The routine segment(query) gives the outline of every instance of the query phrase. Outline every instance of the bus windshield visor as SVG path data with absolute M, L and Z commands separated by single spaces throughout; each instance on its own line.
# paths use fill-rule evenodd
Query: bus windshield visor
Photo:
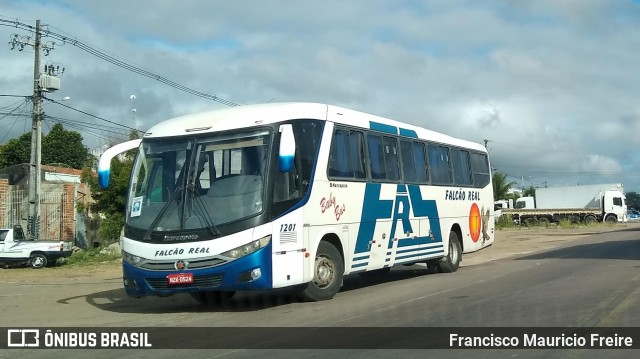
M 217 226 L 243 219 L 262 212 L 268 153 L 270 146 L 270 134 L 268 130 L 227 133 L 212 136 L 184 139 L 143 140 L 134 165 L 127 212 L 127 224 L 132 227 L 150 232 L 209 229 L 218 235 Z

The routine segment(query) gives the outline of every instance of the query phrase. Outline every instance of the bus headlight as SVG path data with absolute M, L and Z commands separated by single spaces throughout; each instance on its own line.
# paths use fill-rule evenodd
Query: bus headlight
M 264 247 L 269 243 L 271 239 L 271 235 L 269 235 L 249 243 L 230 250 L 225 252 L 220 255 L 231 258 L 237 259 L 253 253 L 260 249 Z
M 133 265 L 138 266 L 144 261 L 146 260 L 145 258 L 134 255 L 124 251 L 122 251 L 122 254 L 123 260 Z

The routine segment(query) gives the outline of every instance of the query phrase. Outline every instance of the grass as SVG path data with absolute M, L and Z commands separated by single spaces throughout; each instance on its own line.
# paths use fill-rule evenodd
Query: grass
M 501 216 L 496 222 L 494 227 L 498 230 L 505 229 L 522 227 L 549 228 L 572 229 L 587 228 L 607 228 L 617 225 L 615 224 L 604 223 L 598 222 L 589 223 L 579 222 L 573 222 L 567 219 L 564 219 L 557 223 L 542 223 L 536 220 L 531 221 L 526 225 L 521 226 L 511 220 L 505 216 Z
M 108 262 L 112 262 L 119 261 L 122 259 L 121 253 L 117 253 L 110 251 L 106 253 L 100 253 L 103 248 L 96 248 L 79 251 L 75 253 L 69 257 L 63 259 L 59 259 L 57 263 L 67 266 L 91 266 Z

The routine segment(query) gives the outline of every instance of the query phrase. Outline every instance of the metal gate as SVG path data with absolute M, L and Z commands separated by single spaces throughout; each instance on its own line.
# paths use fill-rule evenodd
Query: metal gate
M 65 192 L 45 192 L 40 194 L 40 217 L 36 224 L 39 226 L 39 239 L 63 239 L 63 226 L 65 213 L 64 208 L 68 194 Z M 14 190 L 7 193 L 7 211 L 3 225 L 6 229 L 19 223 L 30 234 L 30 227 L 28 224 L 28 213 L 29 209 L 28 194 L 28 190 Z

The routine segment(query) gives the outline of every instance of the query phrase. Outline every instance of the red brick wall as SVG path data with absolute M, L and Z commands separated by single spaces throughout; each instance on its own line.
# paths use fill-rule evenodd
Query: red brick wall
M 61 234 L 62 238 L 60 239 L 67 241 L 73 241 L 75 234 L 75 192 L 76 192 L 74 184 L 64 184 L 63 191 L 66 193 L 65 200 L 63 204 L 63 220 Z

